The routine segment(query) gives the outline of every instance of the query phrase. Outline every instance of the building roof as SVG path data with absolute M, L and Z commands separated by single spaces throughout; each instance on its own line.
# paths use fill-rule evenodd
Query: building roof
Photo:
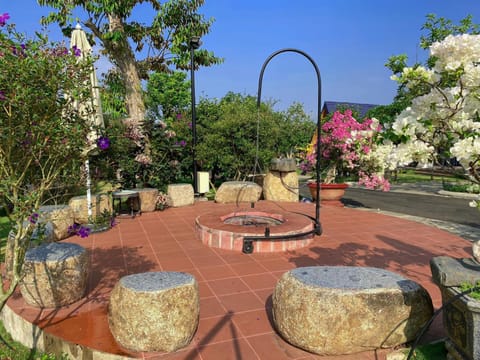
M 353 110 L 358 112 L 360 114 L 360 118 L 364 118 L 367 112 L 371 109 L 380 105 L 370 104 L 355 103 L 347 102 L 325 101 L 323 106 L 322 113 L 325 115 L 335 112 L 338 108 L 347 107 Z

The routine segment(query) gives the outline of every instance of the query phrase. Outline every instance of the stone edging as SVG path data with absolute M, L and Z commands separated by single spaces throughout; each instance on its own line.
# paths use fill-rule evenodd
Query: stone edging
M 67 355 L 68 359 L 91 359 L 114 360 L 124 360 L 133 358 L 120 355 L 110 354 L 86 347 L 87 346 L 72 343 L 46 332 L 37 326 L 29 322 L 16 313 L 6 304 L 0 315 L 0 320 L 2 320 L 6 331 L 9 332 L 14 340 L 19 342 L 30 349 L 35 348 L 43 352 Z
M 480 199 L 480 194 L 467 193 L 463 192 L 455 192 L 443 190 L 439 190 L 438 193 L 438 194 L 448 196 L 459 198 L 468 199 Z

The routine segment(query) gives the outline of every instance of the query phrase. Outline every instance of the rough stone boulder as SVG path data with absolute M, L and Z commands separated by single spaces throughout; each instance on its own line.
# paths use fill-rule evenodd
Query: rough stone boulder
M 121 278 L 112 291 L 110 297 L 108 319 L 111 332 L 118 343 L 127 349 L 135 351 L 161 351 L 172 352 L 189 344 L 197 328 L 199 316 L 199 306 L 198 283 L 192 275 L 180 272 L 149 272 L 139 274 L 129 275 Z
M 366 267 L 318 266 L 298 268 L 285 273 L 278 282 L 273 294 L 273 314 L 275 326 L 283 338 L 293 345 L 311 352 L 323 355 L 336 355 L 353 353 L 380 348 L 393 347 L 415 339 L 424 324 L 431 318 L 433 311 L 431 299 L 426 290 L 416 283 L 386 270 Z
M 157 197 L 159 192 L 158 189 L 152 188 L 138 188 L 134 190 L 137 191 L 139 195 L 140 201 L 140 209 L 142 213 L 145 212 L 152 212 L 156 210 L 156 205 Z
M 70 199 L 69 206 L 73 209 L 75 222 L 82 224 L 86 224 L 90 222 L 88 218 L 88 212 L 87 199 L 86 195 L 82 196 L 77 196 Z M 93 194 L 91 198 L 92 198 L 92 217 L 101 216 L 106 210 L 110 215 L 113 211 L 111 196 L 107 194 Z
M 253 182 L 243 181 L 228 181 L 221 184 L 216 193 L 215 198 L 215 202 L 224 204 L 228 203 L 232 203 L 249 202 L 249 203 L 256 202 L 260 199 L 262 192 L 262 187 L 257 184 Z
M 169 184 L 167 188 L 167 193 L 170 198 L 170 206 L 175 207 L 179 207 L 186 206 L 194 204 L 194 190 L 192 184 Z
M 80 245 L 71 243 L 56 242 L 41 245 L 35 248 L 28 250 L 25 256 L 23 271 L 24 276 L 20 284 L 20 290 L 25 301 L 29 304 L 36 307 L 47 308 L 59 307 L 67 305 L 81 299 L 85 294 L 87 283 L 89 263 L 89 258 L 86 250 Z
M 271 171 L 266 174 L 264 179 L 263 186 L 263 196 L 266 200 L 290 202 L 298 202 L 299 198 L 299 189 L 298 176 L 296 172 L 287 172 Z
M 47 206 L 43 206 L 39 208 L 40 216 L 41 214 L 40 222 L 45 223 L 51 222 L 53 230 L 53 241 L 61 240 L 66 238 L 70 235 L 68 229 L 74 222 L 74 213 L 72 209 L 69 205 L 51 205 Z

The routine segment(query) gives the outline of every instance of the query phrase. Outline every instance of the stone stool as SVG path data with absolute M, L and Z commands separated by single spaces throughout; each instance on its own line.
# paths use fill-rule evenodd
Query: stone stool
M 129 350 L 138 351 L 163 351 L 172 352 L 189 344 L 197 328 L 199 317 L 199 302 L 198 285 L 196 279 L 190 274 L 178 272 L 148 272 L 122 277 L 111 292 L 108 315 L 109 326 L 113 336 L 119 344 Z
M 57 242 L 40 245 L 27 251 L 24 262 L 23 272 L 24 276 L 20 284 L 20 290 L 25 301 L 30 305 L 43 308 L 61 307 L 72 303 L 82 298 L 85 294 L 87 283 L 89 264 L 89 258 L 86 250 L 78 244 Z
M 263 184 L 263 196 L 266 200 L 290 202 L 298 202 L 299 198 L 299 189 L 298 174 L 295 172 L 282 172 L 270 170 L 266 175 Z
M 194 204 L 194 190 L 192 184 L 169 184 L 167 188 L 167 193 L 171 200 L 171 207 L 180 207 Z
M 261 196 L 262 192 L 262 187 L 257 184 L 253 182 L 245 181 L 228 181 L 221 184 L 216 193 L 215 198 L 215 202 L 220 203 L 233 203 L 246 202 L 251 203 L 258 202 Z
M 278 282 L 273 294 L 273 316 L 275 326 L 282 337 L 295 346 L 311 352 L 323 355 L 334 355 L 347 354 L 376 349 L 392 347 L 413 340 L 432 315 L 433 308 L 430 296 L 419 284 L 386 270 L 366 267 L 326 266 L 296 268 L 284 274 Z
M 87 195 L 73 197 L 69 201 L 69 205 L 72 209 L 74 214 L 74 218 L 75 222 L 82 224 L 88 224 L 91 219 L 89 219 L 88 214 Z M 113 208 L 111 196 L 107 194 L 92 194 L 91 200 L 92 210 L 92 217 L 94 218 L 106 212 L 113 214 Z
M 152 212 L 156 210 L 156 205 L 157 197 L 159 192 L 158 189 L 152 188 L 136 188 L 135 191 L 138 192 L 140 200 L 140 209 L 142 213 L 145 212 Z
M 68 229 L 74 222 L 74 213 L 72 209 L 69 205 L 50 205 L 46 206 L 42 206 L 38 209 L 41 216 L 40 222 L 44 223 L 51 222 L 53 229 L 53 241 L 62 240 L 70 236 Z

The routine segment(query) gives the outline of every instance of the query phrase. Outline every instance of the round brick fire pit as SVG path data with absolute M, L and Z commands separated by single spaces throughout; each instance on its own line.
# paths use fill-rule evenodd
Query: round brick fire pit
M 204 245 L 229 250 L 242 251 L 244 237 L 269 235 L 276 239 L 261 239 L 253 242 L 253 252 L 278 252 L 306 247 L 313 239 L 315 234 L 309 234 L 293 238 L 289 236 L 310 232 L 315 226 L 310 218 L 299 214 L 280 211 L 265 208 L 257 203 L 255 208 L 248 209 L 232 206 L 220 206 L 210 213 L 198 216 L 195 221 L 197 235 Z

